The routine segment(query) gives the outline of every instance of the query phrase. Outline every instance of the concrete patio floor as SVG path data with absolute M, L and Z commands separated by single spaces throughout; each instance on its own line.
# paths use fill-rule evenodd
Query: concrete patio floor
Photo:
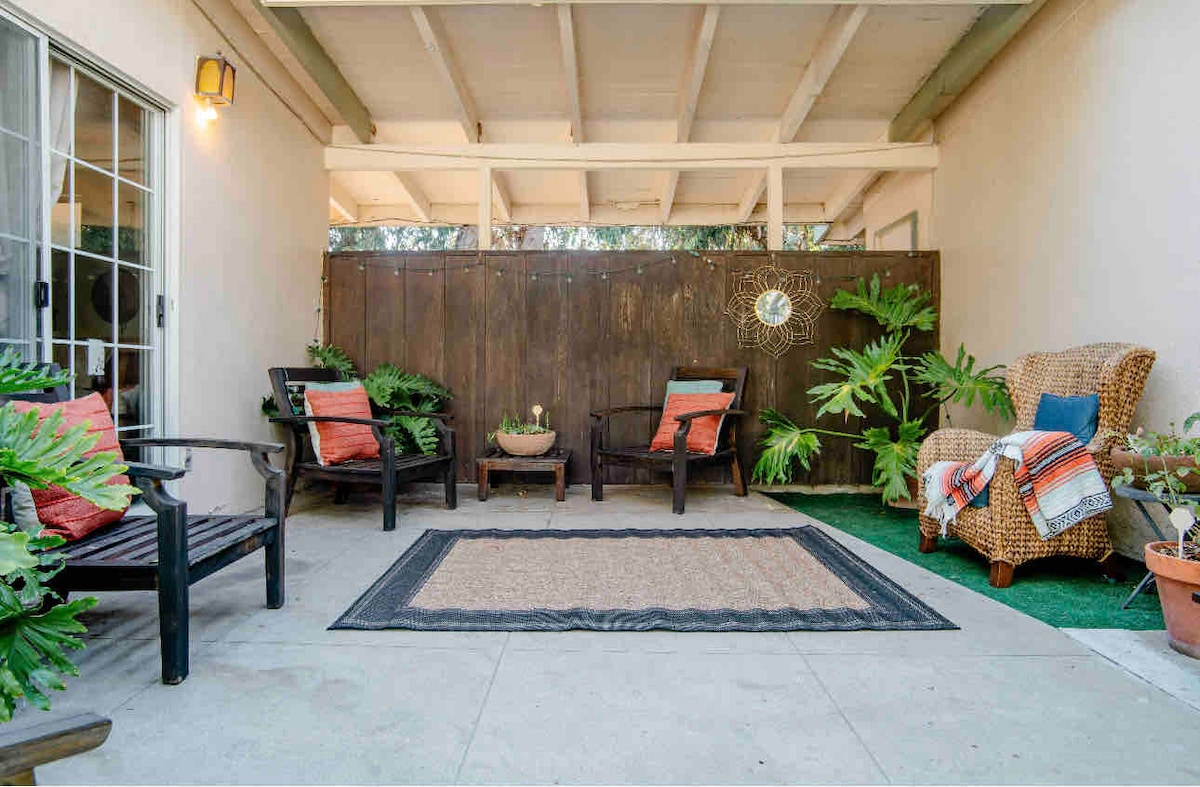
M 192 675 L 179 687 L 159 684 L 156 601 L 151 593 L 101 594 L 101 603 L 88 617 L 88 648 L 77 658 L 83 675 L 54 700 L 57 708 L 92 710 L 113 718 L 112 736 L 101 749 L 39 769 L 41 783 L 522 783 L 1200 783 L 1200 712 L 1128 673 L 1062 632 L 829 527 L 824 529 L 961 627 L 961 631 L 740 633 L 326 631 L 326 627 L 427 528 L 772 527 L 816 522 L 758 494 L 741 500 L 720 489 L 693 489 L 683 518 L 670 514 L 668 488 L 612 488 L 604 503 L 591 503 L 585 487 L 571 487 L 566 503 L 554 503 L 547 487 L 531 487 L 524 498 L 505 488 L 484 504 L 464 485 L 457 512 L 442 511 L 432 494 L 414 493 L 402 506 L 398 531 L 383 533 L 377 500 L 365 497 L 334 508 L 325 494 L 298 498 L 289 521 L 287 606 L 280 610 L 264 609 L 262 561 L 256 554 L 192 588 Z

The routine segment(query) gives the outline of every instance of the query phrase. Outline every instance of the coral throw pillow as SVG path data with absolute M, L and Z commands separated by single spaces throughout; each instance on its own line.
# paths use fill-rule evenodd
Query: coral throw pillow
M 106 510 L 59 487 L 52 486 L 45 489 L 33 489 L 32 495 L 38 518 L 47 534 L 58 535 L 70 541 L 79 539 L 107 525 L 120 520 L 128 509 Z M 111 452 L 116 455 L 115 462 L 124 461 L 108 406 L 100 395 L 94 393 L 86 397 L 63 403 L 32 403 L 19 401 L 13 402 L 19 412 L 38 410 L 39 425 L 55 411 L 62 410 L 63 418 L 59 435 L 71 427 L 85 422 L 89 424 L 87 431 L 88 435 L 99 435 L 97 443 L 83 455 L 89 457 L 98 452 Z M 121 473 L 109 479 L 107 484 L 130 484 L 129 478 Z
M 380 455 L 378 443 L 370 426 L 365 425 L 330 422 L 309 423 L 314 452 L 320 465 L 333 465 L 356 459 L 378 459 Z M 311 384 L 305 388 L 305 414 L 311 416 L 331 416 L 366 419 L 372 419 L 369 398 L 360 382 L 348 386 L 344 384 L 335 384 L 324 390 L 321 385 Z
M 670 394 L 659 426 L 650 447 L 651 451 L 672 451 L 674 446 L 674 434 L 680 425 L 675 416 L 692 412 L 729 408 L 734 398 L 734 392 L 693 394 Z M 692 453 L 715 454 L 721 424 L 723 416 L 713 415 L 694 419 L 687 436 L 687 450 Z

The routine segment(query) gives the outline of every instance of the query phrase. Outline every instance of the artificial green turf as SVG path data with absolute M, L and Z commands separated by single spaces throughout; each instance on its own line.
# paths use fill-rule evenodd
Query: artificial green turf
M 1115 583 L 1104 580 L 1095 562 L 1068 558 L 1048 558 L 1018 566 L 1011 588 L 995 589 L 988 584 L 989 568 L 985 559 L 960 540 L 942 538 L 938 552 L 922 555 L 917 548 L 919 539 L 916 511 L 886 507 L 877 495 L 777 493 L 770 496 L 791 507 L 953 581 L 1057 627 L 1145 630 L 1165 628 L 1159 601 L 1153 590 L 1140 594 L 1127 611 L 1120 606 L 1146 571 L 1142 565 L 1128 560 L 1125 582 Z

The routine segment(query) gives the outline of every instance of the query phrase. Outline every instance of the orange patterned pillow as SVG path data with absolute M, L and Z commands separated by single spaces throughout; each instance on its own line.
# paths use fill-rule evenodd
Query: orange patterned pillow
M 680 425 L 675 416 L 692 412 L 729 408 L 734 398 L 734 392 L 704 394 L 670 394 L 659 426 L 650 447 L 651 451 L 672 451 L 674 446 L 674 434 Z M 687 436 L 687 450 L 694 453 L 715 454 L 720 427 L 723 416 L 713 415 L 694 419 Z
M 366 425 L 329 422 L 310 423 L 310 431 L 315 455 L 321 465 L 332 465 L 355 459 L 379 459 L 379 447 L 371 427 Z M 353 385 L 334 384 L 323 390 L 323 386 L 316 384 L 307 385 L 304 395 L 306 416 L 335 416 L 366 419 L 372 418 L 369 400 L 361 382 Z
M 38 517 L 46 534 L 58 535 L 70 541 L 79 539 L 122 518 L 127 508 L 113 511 L 104 509 L 59 487 L 52 486 L 45 489 L 33 489 L 32 494 Z M 108 406 L 99 394 L 94 393 L 86 397 L 62 403 L 34 403 L 18 401 L 14 403 L 19 412 L 38 410 L 39 425 L 55 411 L 62 410 L 63 420 L 58 433 L 62 433 L 72 426 L 87 422 L 89 435 L 99 435 L 97 443 L 83 455 L 89 457 L 98 452 L 114 452 L 119 463 L 124 461 Z M 108 479 L 107 484 L 130 484 L 129 478 L 122 474 Z

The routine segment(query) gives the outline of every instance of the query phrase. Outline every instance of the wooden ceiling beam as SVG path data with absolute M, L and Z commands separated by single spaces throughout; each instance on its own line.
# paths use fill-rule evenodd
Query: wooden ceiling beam
M 486 167 L 507 171 L 531 170 L 552 171 L 613 170 L 765 170 L 773 164 L 785 169 L 832 170 L 929 171 L 938 165 L 938 146 L 928 143 L 587 143 L 576 145 L 561 143 L 483 143 L 463 145 L 402 145 L 396 144 L 332 145 L 325 148 L 326 169 L 355 171 L 476 170 Z
M 468 142 L 475 143 L 480 142 L 481 128 L 473 99 L 465 84 L 461 71 L 447 40 L 443 27 L 435 12 L 428 11 L 420 5 L 410 5 L 410 12 L 419 34 L 447 93 L 453 101 L 455 118 L 461 127 Z
M 836 10 L 827 24 L 813 54 L 774 131 L 771 141 L 779 143 L 791 142 L 818 99 L 845 53 L 868 12 L 867 5 L 844 5 Z M 739 203 L 739 221 L 746 221 L 759 201 L 766 184 L 766 171 L 754 176 Z
M 578 64 L 577 39 L 575 33 L 572 6 L 568 4 L 560 4 L 557 8 L 557 15 L 559 30 L 560 47 L 564 70 L 564 77 L 568 95 L 568 112 L 570 120 L 570 137 L 572 142 L 583 143 L 585 139 L 582 111 L 581 86 Z M 583 171 L 578 174 L 579 188 L 580 220 L 585 223 L 590 220 L 591 212 L 587 172 Z
M 261 0 L 264 5 L 278 7 L 327 7 L 434 6 L 512 5 L 521 6 L 538 6 L 543 4 L 543 0 Z M 984 0 L 722 0 L 722 5 L 768 5 L 791 6 L 822 5 L 851 5 L 862 4 L 876 6 L 945 6 L 982 5 Z M 712 0 L 571 0 L 575 4 L 666 5 L 707 5 Z M 990 5 L 1026 5 L 1037 0 L 985 0 Z
M 720 5 L 711 4 L 706 6 L 683 78 L 679 94 L 679 106 L 676 127 L 676 142 L 689 142 L 699 97 L 707 69 L 720 12 Z M 680 174 L 678 170 L 671 170 L 666 173 L 664 185 L 660 200 L 660 221 L 666 225 L 671 215 Z
M 255 0 L 264 19 L 282 42 L 305 70 L 361 142 L 366 143 L 371 141 L 375 128 L 370 112 L 309 28 L 298 10 L 286 7 L 267 7 L 259 0 Z
M 345 222 L 354 223 L 359 222 L 360 209 L 355 198 L 331 173 L 329 181 L 329 204 L 331 209 L 342 217 Z
M 413 209 L 421 221 L 426 222 L 432 221 L 431 202 L 412 176 L 407 173 L 394 171 L 390 173 L 403 193 L 407 202 Z

